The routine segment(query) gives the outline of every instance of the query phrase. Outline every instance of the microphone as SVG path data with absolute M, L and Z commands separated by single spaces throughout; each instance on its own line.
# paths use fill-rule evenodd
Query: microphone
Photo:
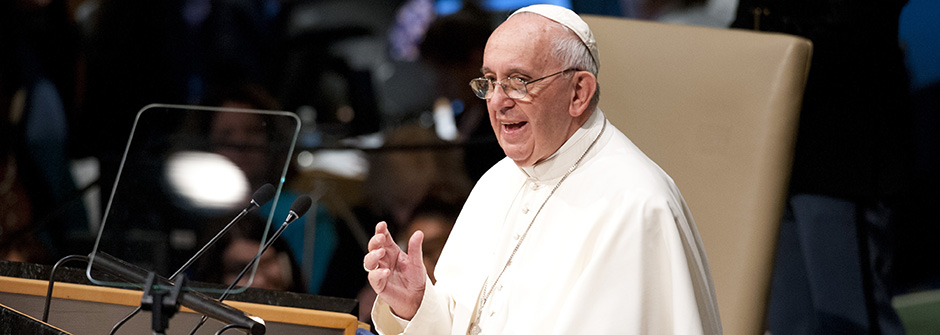
M 252 210 L 260 207 L 272 200 L 276 192 L 274 187 L 271 183 L 266 183 L 253 193 L 249 205 L 242 210 L 238 215 L 225 226 L 183 265 L 169 277 L 169 280 L 174 280 L 176 276 L 185 271 L 200 257 L 224 235 L 235 223 L 239 221 Z
M 217 300 L 220 304 L 225 299 L 236 285 L 260 258 L 263 253 L 276 241 L 283 232 L 292 222 L 306 214 L 312 204 L 312 199 L 307 195 L 302 195 L 292 203 L 287 216 L 281 226 L 273 233 L 271 237 L 264 245 L 251 261 L 244 267 L 238 275 L 223 292 Z M 201 320 L 192 330 L 189 334 L 193 334 L 208 320 L 208 314 L 204 314 Z
M 255 208 L 260 207 L 272 200 L 275 195 L 276 191 L 274 186 L 270 183 L 266 183 L 253 193 L 251 201 L 249 207 L 245 210 L 250 211 L 252 206 Z
M 285 226 L 302 216 L 309 210 L 312 204 L 312 199 L 307 195 L 303 195 L 294 201 L 290 208 L 288 215 L 285 220 L 285 221 L 281 226 Z

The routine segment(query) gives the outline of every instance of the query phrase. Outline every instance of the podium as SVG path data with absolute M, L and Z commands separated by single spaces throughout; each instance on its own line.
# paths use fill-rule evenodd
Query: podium
M 48 324 L 16 310 L 1 304 L 0 305 L 0 334 L 21 334 L 19 333 L 38 335 L 63 335 L 69 333 Z
M 11 334 L 24 332 L 42 334 L 107 334 L 115 324 L 139 305 L 143 292 L 139 290 L 121 289 L 80 283 L 84 278 L 84 271 L 70 268 L 59 268 L 47 324 L 40 321 L 48 285 L 49 266 L 0 261 L 0 325 L 0 331 L 12 330 Z M 357 328 L 364 327 L 351 312 L 356 309 L 357 304 L 355 300 L 264 290 L 251 289 L 232 298 L 258 302 L 228 301 L 224 303 L 265 320 L 266 334 L 333 334 L 354 335 Z M 188 334 L 202 316 L 182 306 L 179 312 L 170 320 L 167 334 Z M 137 334 L 150 332 L 151 317 L 148 312 L 141 312 L 120 328 L 117 334 Z M 214 334 L 224 325 L 217 321 L 210 319 L 196 334 Z M 284 306 L 299 304 L 318 306 L 323 309 Z M 241 330 L 231 329 L 223 334 L 242 334 Z M 59 281 L 60 276 L 65 282 Z

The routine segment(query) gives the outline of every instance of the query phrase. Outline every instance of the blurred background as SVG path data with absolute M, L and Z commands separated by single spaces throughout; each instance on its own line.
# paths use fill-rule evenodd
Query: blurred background
M 490 32 L 514 10 L 541 0 L 190 0 L 142 1 L 102 0 L 11 0 L 0 3 L 0 230 L 0 259 L 49 264 L 66 255 L 91 252 L 137 112 L 151 103 L 178 104 L 288 111 L 300 118 L 300 131 L 286 175 L 285 194 L 310 194 L 317 200 L 305 223 L 292 226 L 276 249 L 289 255 L 273 273 L 269 288 L 360 299 L 365 309 L 371 296 L 360 263 L 375 222 L 385 220 L 401 242 L 417 228 L 426 232 L 425 250 L 431 268 L 473 183 L 503 155 L 489 125 L 485 104 L 471 93 L 467 83 L 480 75 L 483 48 Z M 929 0 L 894 1 L 898 10 L 883 22 L 870 20 L 878 15 L 864 9 L 871 1 L 834 8 L 862 8 L 863 16 L 838 15 L 830 21 L 833 34 L 884 32 L 901 48 L 904 76 L 903 103 L 887 107 L 905 111 L 902 152 L 909 153 L 905 173 L 910 179 L 900 193 L 891 269 L 897 293 L 940 287 L 940 222 L 929 210 L 940 201 L 940 25 L 940 3 Z M 726 29 L 736 20 L 754 21 L 751 29 L 801 33 L 759 23 L 769 13 L 740 10 L 738 0 L 558 0 L 553 2 L 576 12 Z M 838 26 L 847 17 L 866 18 Z M 875 68 L 888 65 L 873 62 L 858 65 Z M 236 237 L 256 235 L 250 228 Z M 223 260 L 226 251 L 219 249 L 215 257 Z M 740 1 L 751 6 L 762 1 Z

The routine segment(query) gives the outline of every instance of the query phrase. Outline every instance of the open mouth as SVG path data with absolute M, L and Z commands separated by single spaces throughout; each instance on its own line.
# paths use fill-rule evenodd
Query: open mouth
M 524 121 L 520 121 L 522 122 L 513 122 L 515 123 L 503 122 L 502 124 L 505 129 L 509 131 L 512 131 L 517 130 L 521 128 L 528 123 Z

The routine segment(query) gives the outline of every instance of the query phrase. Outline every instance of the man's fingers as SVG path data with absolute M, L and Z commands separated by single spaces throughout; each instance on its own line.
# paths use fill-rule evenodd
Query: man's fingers
M 387 223 L 383 221 L 376 224 L 375 231 L 375 235 L 369 240 L 368 247 L 369 250 L 373 250 L 379 248 L 388 247 L 395 244 L 394 240 L 388 230 Z
M 382 221 L 377 224 L 375 228 L 375 235 L 369 240 L 368 247 L 371 250 L 376 248 L 387 247 L 395 244 L 394 240 L 388 230 L 386 222 Z
M 382 234 L 377 234 L 370 238 L 370 239 L 368 243 L 368 247 L 369 251 L 377 249 L 382 248 L 386 245 L 385 244 L 386 235 Z
M 380 269 L 373 271 L 369 272 L 368 276 L 369 282 L 376 294 L 380 294 L 384 292 L 390 272 L 388 269 Z
M 413 264 L 423 264 L 423 253 L 422 246 L 424 235 L 422 231 L 418 230 L 413 234 L 409 240 L 408 252 L 408 256 L 416 263 Z
M 371 251 L 364 256 L 363 263 L 364 267 L 371 270 L 380 267 L 383 259 L 387 254 L 385 248 L 376 249 Z
M 375 269 L 377 267 L 378 263 L 378 259 L 374 252 L 372 251 L 371 251 L 365 255 L 363 259 L 363 265 L 364 269 L 369 270 Z M 380 250 L 382 249 L 378 249 L 376 250 Z
M 387 234 L 389 233 L 387 225 L 388 224 L 384 221 L 380 221 L 380 222 L 376 224 L 375 230 L 375 234 L 379 235 L 380 234 Z

